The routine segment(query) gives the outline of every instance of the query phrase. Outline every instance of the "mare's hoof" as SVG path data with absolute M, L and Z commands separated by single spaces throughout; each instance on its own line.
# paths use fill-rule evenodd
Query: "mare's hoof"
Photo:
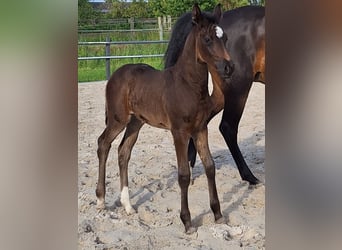
M 193 233 L 197 232 L 197 228 L 193 227 L 189 227 L 186 231 L 185 233 L 189 235 L 193 234 Z
M 249 189 L 251 190 L 256 189 L 259 187 L 263 186 L 264 185 L 261 181 L 260 183 L 253 185 L 250 184 L 248 188 Z
M 249 182 L 250 185 L 256 185 L 260 183 L 261 183 L 261 181 L 255 177 L 253 175 L 252 177 L 244 178 L 242 179 L 244 180 L 248 182 Z

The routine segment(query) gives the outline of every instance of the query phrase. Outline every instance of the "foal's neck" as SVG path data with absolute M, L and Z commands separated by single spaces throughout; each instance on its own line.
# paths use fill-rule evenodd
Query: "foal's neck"
M 188 83 L 199 89 L 208 88 L 208 68 L 206 63 L 202 63 L 197 60 L 196 49 L 196 41 L 194 31 L 191 31 L 187 38 L 182 52 L 174 67 L 178 70 L 175 71 L 180 73 L 187 83 Z

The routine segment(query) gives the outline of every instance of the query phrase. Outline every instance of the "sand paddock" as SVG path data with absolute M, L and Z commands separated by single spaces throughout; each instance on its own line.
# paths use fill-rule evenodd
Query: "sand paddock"
M 240 178 L 238 171 L 229 151 L 218 129 L 221 113 L 216 116 L 209 124 L 209 144 L 216 166 L 216 182 L 223 215 L 227 219 L 227 224 L 215 224 L 213 215 L 210 209 L 206 178 L 202 164 L 198 158 L 193 173 L 195 180 L 189 189 L 189 206 L 194 226 L 198 227 L 198 231 L 192 235 L 185 235 L 183 225 L 179 217 L 180 205 L 180 191 L 177 181 L 176 157 L 171 134 L 166 130 L 154 128 L 146 125 L 141 129 L 137 143 L 133 149 L 128 171 L 131 202 L 138 213 L 128 216 L 119 202 L 119 171 L 117 163 L 117 147 L 121 140 L 123 133 L 114 141 L 107 162 L 106 185 L 106 211 L 97 211 L 95 191 L 98 171 L 97 146 L 97 138 L 105 128 L 104 115 L 104 97 L 105 81 L 94 83 L 82 83 L 78 85 L 78 215 L 79 228 L 78 233 L 79 240 L 78 249 L 265 249 L 265 188 L 263 184 L 252 188 Z M 265 157 L 265 138 L 264 85 L 255 82 L 252 87 L 241 122 L 238 136 L 240 148 L 253 173 L 264 183 L 265 179 L 264 161 Z

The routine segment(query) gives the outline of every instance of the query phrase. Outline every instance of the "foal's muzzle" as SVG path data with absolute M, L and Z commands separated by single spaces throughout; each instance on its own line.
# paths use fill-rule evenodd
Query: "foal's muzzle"
M 231 61 L 223 60 L 217 63 L 216 64 L 218 71 L 221 77 L 224 79 L 230 78 L 234 70 L 234 65 Z

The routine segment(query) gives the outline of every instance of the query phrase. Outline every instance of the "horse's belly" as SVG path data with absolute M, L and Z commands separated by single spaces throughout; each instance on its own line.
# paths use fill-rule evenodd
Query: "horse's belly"
M 167 129 L 170 129 L 170 127 L 169 123 L 165 117 L 157 113 L 149 112 L 134 112 L 134 114 L 139 120 L 143 121 L 143 122 L 155 127 Z
M 143 98 L 139 100 L 141 101 L 133 102 L 131 104 L 131 109 L 132 107 L 131 113 L 135 115 L 138 119 L 152 126 L 162 128 L 170 128 L 169 124 L 168 117 L 166 113 L 163 108 L 163 106 L 160 100 L 158 100 L 151 98 L 147 100 Z

